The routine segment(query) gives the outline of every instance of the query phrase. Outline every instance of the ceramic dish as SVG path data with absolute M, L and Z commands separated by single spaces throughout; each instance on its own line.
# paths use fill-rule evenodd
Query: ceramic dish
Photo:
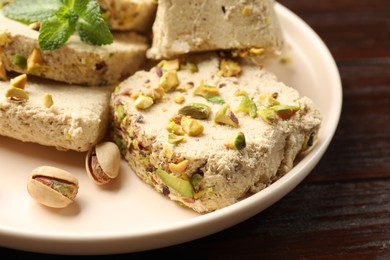
M 85 153 L 69 152 L 61 152 L 51 148 L 23 142 L 0 136 L 0 246 L 36 252 L 62 254 L 105 254 L 131 252 L 160 248 L 185 242 L 212 234 L 237 224 L 257 214 L 286 195 L 307 176 L 319 161 L 329 145 L 338 124 L 342 105 L 342 91 L 339 74 L 335 63 L 327 47 L 312 29 L 296 15 L 278 3 L 276 8 L 289 48 L 290 64 L 283 64 L 278 61 L 271 62 L 266 66 L 286 83 L 298 89 L 300 93 L 313 99 L 323 114 L 323 123 L 319 135 L 319 142 L 309 155 L 299 161 L 289 173 L 267 188 L 233 205 L 209 214 L 200 215 L 181 207 L 165 198 L 137 178 L 123 160 L 119 178 L 107 187 L 96 186 L 87 176 L 84 167 Z M 79 179 L 80 187 L 76 202 L 64 209 L 53 209 L 44 207 L 33 200 L 27 193 L 26 184 L 27 178 L 32 169 L 43 164 L 59 167 L 73 173 Z

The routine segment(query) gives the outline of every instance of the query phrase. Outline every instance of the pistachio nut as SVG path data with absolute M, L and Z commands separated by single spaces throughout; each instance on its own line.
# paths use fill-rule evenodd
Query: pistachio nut
M 27 189 L 30 196 L 40 203 L 46 206 L 56 208 L 62 208 L 66 207 L 73 202 L 77 194 L 79 186 L 78 180 L 70 173 L 64 170 L 55 167 L 49 166 L 40 166 L 32 171 L 28 179 L 27 185 Z
M 113 179 L 114 179 L 118 176 L 120 167 L 120 161 L 121 155 L 118 147 L 115 143 L 111 142 L 103 142 L 98 144 L 94 147 L 89 150 L 86 157 L 85 164 L 88 175 L 96 184 L 101 185 L 108 183 Z

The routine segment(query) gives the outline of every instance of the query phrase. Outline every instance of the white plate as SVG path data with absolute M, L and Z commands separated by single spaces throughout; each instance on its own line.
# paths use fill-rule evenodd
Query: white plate
M 200 215 L 176 205 L 139 180 L 130 170 L 126 163 L 122 161 L 122 169 L 119 178 L 107 188 L 96 186 L 86 176 L 84 168 L 84 153 L 70 152 L 61 152 L 51 148 L 0 137 L 0 246 L 43 253 L 70 254 L 105 254 L 131 252 L 153 249 L 177 244 L 203 237 L 230 227 L 255 215 L 280 199 L 289 192 L 305 178 L 319 161 L 330 143 L 339 121 L 342 102 L 342 90 L 339 74 L 335 63 L 328 49 L 312 29 L 296 15 L 278 3 L 276 8 L 287 42 L 291 47 L 292 64 L 284 65 L 275 61 L 268 67 L 283 81 L 299 90 L 301 94 L 312 98 L 317 104 L 323 115 L 323 121 L 318 144 L 310 154 L 304 158 L 287 174 L 269 187 L 258 193 L 229 207 L 204 215 Z M 41 165 L 51 165 L 65 169 L 75 174 L 79 180 L 80 187 L 76 202 L 64 209 L 49 209 L 35 202 L 28 194 L 26 188 L 27 177 L 32 169 Z

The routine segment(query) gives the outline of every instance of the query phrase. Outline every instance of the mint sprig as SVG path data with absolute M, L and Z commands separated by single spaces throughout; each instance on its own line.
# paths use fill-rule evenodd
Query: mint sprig
M 90 44 L 99 46 L 113 43 L 113 37 L 106 23 L 101 15 L 100 6 L 96 0 L 17 0 L 8 4 L 3 8 L 3 12 L 6 17 L 25 23 L 40 22 L 39 46 L 43 50 L 53 50 L 58 48 L 65 44 L 74 33 L 77 32 L 81 40 Z

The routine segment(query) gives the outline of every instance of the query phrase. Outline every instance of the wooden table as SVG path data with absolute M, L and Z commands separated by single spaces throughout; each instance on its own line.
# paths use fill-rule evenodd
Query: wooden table
M 309 24 L 319 35 L 328 46 L 336 61 L 341 75 L 343 87 L 343 109 L 338 129 L 330 146 L 320 162 L 304 181 L 284 198 L 264 211 L 246 221 L 226 230 L 192 242 L 161 249 L 117 256 L 130 259 L 144 258 L 155 259 L 171 257 L 207 259 L 390 259 L 390 0 L 280 0 L 279 2 L 294 12 Z M 1 248 L 0 255 L 10 254 L 27 257 L 33 256 L 44 257 L 49 255 L 36 254 Z

